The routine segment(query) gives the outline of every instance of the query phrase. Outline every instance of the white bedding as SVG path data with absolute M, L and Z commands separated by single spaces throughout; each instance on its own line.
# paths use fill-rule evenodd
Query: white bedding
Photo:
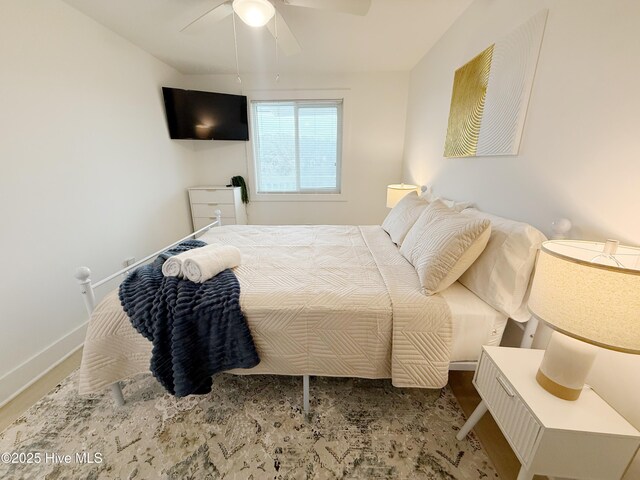
M 456 282 L 441 293 L 450 308 L 452 321 L 453 339 L 451 350 L 451 361 L 478 361 L 482 345 L 499 345 L 508 320 L 508 316 L 494 309 L 458 282 Z
M 236 245 L 242 252 L 243 264 L 234 270 L 241 284 L 240 302 L 261 358 L 261 364 L 253 369 L 233 372 L 242 374 L 265 373 L 300 375 L 353 376 L 371 378 L 391 377 L 394 385 L 439 388 L 446 384 L 452 345 L 456 346 L 456 356 L 468 357 L 479 352 L 480 343 L 472 346 L 473 341 L 487 335 L 486 325 L 496 323 L 496 312 L 459 284 L 445 295 L 424 296 L 415 270 L 400 254 L 385 232 L 378 226 L 293 226 L 287 227 L 225 226 L 213 229 L 201 238 L 205 242 Z M 89 324 L 80 374 L 80 393 L 96 392 L 113 382 L 148 371 L 151 344 L 134 330 L 119 304 L 117 295 L 111 293 L 96 309 Z M 457 329 L 463 342 L 452 342 L 452 329 Z M 453 320 L 452 312 L 462 320 Z

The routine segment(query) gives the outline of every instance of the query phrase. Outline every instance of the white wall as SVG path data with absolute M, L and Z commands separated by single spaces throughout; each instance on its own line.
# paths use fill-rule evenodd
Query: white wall
M 345 123 L 346 140 L 343 159 L 343 179 L 344 201 L 252 201 L 248 207 L 249 222 L 253 224 L 380 224 L 388 212 L 385 206 L 387 184 L 399 181 L 401 175 L 408 86 L 408 73 L 367 73 L 365 74 L 303 75 L 283 74 L 277 84 L 272 76 L 242 75 L 242 84 L 238 84 L 234 75 L 189 76 L 188 80 L 191 88 L 228 93 L 250 93 L 256 90 L 289 90 L 304 91 L 337 89 L 349 91 L 345 106 Z M 233 175 L 242 175 L 249 183 L 248 170 L 249 155 L 246 142 L 192 142 L 196 151 L 197 184 L 227 184 Z
M 570 217 L 578 229 L 578 235 L 589 238 L 611 236 L 630 243 L 640 243 L 640 218 L 633 206 L 638 200 L 638 180 L 640 176 L 637 133 L 639 128 L 640 92 L 636 86 L 640 72 L 640 44 L 637 40 L 637 26 L 640 15 L 640 3 L 633 0 L 598 1 L 594 0 L 476 0 L 412 72 L 405 150 L 404 180 L 433 183 L 437 191 L 457 198 L 475 200 L 482 209 L 528 221 L 548 232 L 549 223 L 560 216 Z M 486 157 L 459 159 L 443 159 L 443 152 L 454 71 L 483 49 L 545 7 L 550 10 L 519 155 L 514 157 Z
M 411 73 L 408 116 L 404 160 L 404 180 L 421 184 L 432 183 L 436 192 L 462 200 L 473 200 L 484 210 L 529 222 L 549 234 L 549 223 L 560 216 L 570 218 L 575 224 L 574 236 L 595 239 L 611 237 L 633 245 L 640 244 L 640 216 L 638 212 L 640 168 L 638 134 L 640 127 L 640 90 L 636 87 L 640 73 L 640 45 L 637 28 L 640 17 L 640 3 L 634 0 L 603 1 L 597 0 L 476 0 Z M 454 71 L 486 47 L 528 19 L 542 8 L 550 9 L 519 156 L 457 159 L 444 159 L 443 154 Z M 594 387 L 640 429 L 640 358 L 605 352 L 599 358 L 592 380 Z M 640 459 L 626 477 L 640 479 Z
M 55 0 L 4 0 L 0 17 L 0 202 L 2 269 L 0 296 L 0 403 L 83 341 L 84 306 L 73 276 L 76 266 L 90 265 L 96 279 L 118 269 L 126 256 L 142 256 L 189 232 L 190 226 L 185 186 L 193 182 L 191 146 L 169 141 L 160 90 L 162 84 L 180 83 L 180 74 L 62 2 Z

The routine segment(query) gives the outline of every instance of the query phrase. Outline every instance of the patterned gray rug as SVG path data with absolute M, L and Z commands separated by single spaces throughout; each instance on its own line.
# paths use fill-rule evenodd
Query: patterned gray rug
M 219 479 L 322 479 L 345 478 L 380 479 L 384 478 L 465 479 L 492 479 L 499 478 L 474 435 L 459 443 L 454 437 L 464 420 L 456 400 L 448 388 L 441 390 L 395 389 L 388 380 L 372 380 L 311 377 L 312 418 L 306 423 L 301 412 L 301 380 L 289 377 L 219 375 L 214 383 L 214 391 L 209 395 L 178 400 L 165 393 L 150 374 L 125 383 L 124 392 L 128 404 L 116 409 L 109 395 L 79 397 L 76 390 L 77 374 L 73 374 L 0 435 L 0 453 L 17 452 L 12 460 L 32 460 L 31 464 L 6 464 L 6 454 L 0 463 L 1 479 Z

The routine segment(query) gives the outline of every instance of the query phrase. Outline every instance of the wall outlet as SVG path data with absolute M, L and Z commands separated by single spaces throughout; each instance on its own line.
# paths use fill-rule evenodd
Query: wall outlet
M 123 267 L 127 267 L 135 263 L 136 260 L 135 257 L 128 257 L 130 258 L 126 258 L 122 263 Z

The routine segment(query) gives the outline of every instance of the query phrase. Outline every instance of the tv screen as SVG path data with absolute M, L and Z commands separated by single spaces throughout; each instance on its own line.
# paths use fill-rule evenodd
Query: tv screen
M 168 125 L 171 139 L 226 140 L 238 140 L 245 141 L 249 140 L 247 105 L 247 96 L 187 90 L 163 87 L 163 94 Z

